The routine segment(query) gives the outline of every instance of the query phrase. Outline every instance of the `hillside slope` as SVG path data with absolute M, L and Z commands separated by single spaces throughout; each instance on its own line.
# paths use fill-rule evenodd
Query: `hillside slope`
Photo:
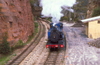
M 0 0 L 0 40 L 2 40 L 2 36 L 6 33 L 8 33 L 8 39 L 7 39 L 10 44 L 10 45 L 14 45 L 18 40 L 23 40 L 21 41 L 26 42 L 28 40 L 28 36 L 32 34 L 34 31 L 34 27 L 33 16 L 31 10 L 31 8 L 29 0 Z

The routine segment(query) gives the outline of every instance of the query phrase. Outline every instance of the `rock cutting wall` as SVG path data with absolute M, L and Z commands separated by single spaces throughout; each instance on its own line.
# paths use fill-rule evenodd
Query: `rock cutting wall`
M 28 36 L 32 34 L 34 31 L 34 26 L 33 17 L 30 4 L 29 0 L 0 0 L 0 42 L 2 39 L 2 35 L 4 35 L 6 31 L 8 33 L 8 37 L 7 41 L 9 42 L 11 46 L 15 44 L 18 40 L 23 40 L 21 41 L 26 42 L 28 40 Z
M 99 6 L 100 8 L 100 0 L 89 0 L 89 2 L 87 8 L 87 18 L 90 18 L 92 14 L 94 9 Z

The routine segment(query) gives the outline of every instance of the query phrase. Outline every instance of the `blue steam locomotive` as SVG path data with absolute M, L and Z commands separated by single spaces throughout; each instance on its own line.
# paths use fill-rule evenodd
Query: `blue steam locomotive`
M 49 49 L 56 48 L 58 49 L 59 48 L 66 48 L 66 44 L 65 37 L 63 31 L 63 24 L 61 23 L 56 23 L 58 24 L 51 23 L 50 26 L 50 28 L 48 32 L 48 41 L 46 45 L 46 48 L 51 48 Z

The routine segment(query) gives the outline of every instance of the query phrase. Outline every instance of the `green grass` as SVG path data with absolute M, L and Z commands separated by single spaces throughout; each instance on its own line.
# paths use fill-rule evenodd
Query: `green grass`
M 8 60 L 9 61 L 12 56 L 10 54 L 8 55 L 3 55 L 0 59 L 0 65 L 5 65 L 5 62 L 6 64 Z
M 0 65 L 4 65 L 13 57 L 17 55 L 15 52 L 14 54 L 2 55 L 4 56 L 0 57 Z

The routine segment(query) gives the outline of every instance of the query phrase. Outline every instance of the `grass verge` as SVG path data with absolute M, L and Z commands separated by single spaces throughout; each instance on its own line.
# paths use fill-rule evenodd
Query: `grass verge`
M 0 65 L 4 65 L 13 57 L 17 55 L 15 54 L 7 54 L 9 55 L 4 55 L 1 57 L 0 58 Z

